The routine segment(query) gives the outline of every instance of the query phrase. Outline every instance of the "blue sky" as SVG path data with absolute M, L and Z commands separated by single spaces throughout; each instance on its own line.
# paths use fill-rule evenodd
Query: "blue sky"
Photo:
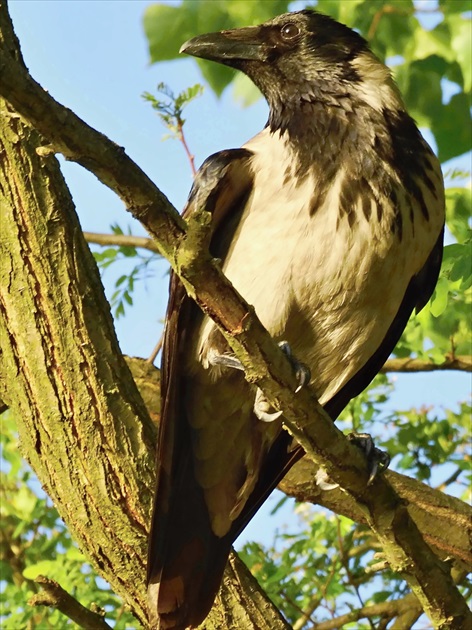
M 59 101 L 70 108 L 87 122 L 125 148 L 127 152 L 158 185 L 178 209 L 183 208 L 192 180 L 190 168 L 181 145 L 173 140 L 162 141 L 165 130 L 150 106 L 140 98 L 143 91 L 153 92 L 160 81 L 167 83 L 175 93 L 202 80 L 196 65 L 190 58 L 150 66 L 141 19 L 149 1 L 53 0 L 9 0 L 10 11 L 26 63 L 34 78 Z M 267 105 L 261 100 L 245 110 L 236 104 L 228 89 L 219 100 L 208 88 L 203 96 L 186 109 L 186 136 L 198 166 L 210 154 L 221 149 L 239 146 L 263 127 L 267 117 Z M 167 297 L 167 264 L 163 262 L 146 282 L 138 285 L 135 296 L 136 306 L 115 323 L 123 352 L 133 356 L 148 356 L 159 338 Z M 120 200 L 80 166 L 63 161 L 63 171 L 72 192 L 83 230 L 108 233 L 110 224 L 118 222 L 124 229 L 131 224 L 134 234 L 145 235 L 144 231 L 125 210 Z M 427 403 L 442 406 L 469 397 L 470 377 L 465 374 L 436 373 L 427 376 L 421 375 L 398 376 L 398 385 L 391 401 L 392 407 L 406 408 Z M 275 500 L 265 506 L 243 534 L 243 538 L 270 541 L 275 522 L 267 516 Z M 108 295 L 112 294 L 114 280 L 128 269 L 123 265 L 107 271 L 103 281 Z M 279 525 L 289 516 L 288 508 L 276 518 Z

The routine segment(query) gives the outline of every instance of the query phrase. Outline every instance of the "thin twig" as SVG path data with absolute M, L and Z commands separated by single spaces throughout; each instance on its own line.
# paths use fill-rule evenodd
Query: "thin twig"
M 336 515 L 337 537 L 340 559 L 341 563 L 345 570 L 348 582 L 354 590 L 361 606 L 363 608 L 366 606 L 361 596 L 359 588 L 352 574 L 351 570 L 349 566 L 349 556 L 346 552 L 344 546 L 344 541 L 341 532 L 341 523 L 340 518 Z M 367 618 L 369 624 L 372 630 L 375 630 L 375 626 L 370 618 Z
M 410 593 L 404 599 L 367 606 L 352 611 L 346 614 L 327 621 L 321 622 L 313 625 L 309 630 L 335 630 L 342 628 L 346 625 L 363 619 L 367 619 L 371 620 L 372 617 L 379 617 L 392 619 L 400 614 L 403 610 L 407 610 L 411 607 L 419 604 L 414 595 Z
M 407 8 L 402 8 L 391 5 L 383 5 L 374 15 L 366 37 L 367 41 L 371 41 L 375 34 L 379 25 L 381 19 L 384 15 L 396 13 L 400 15 L 411 15 L 415 13 L 425 13 L 425 14 L 442 12 L 440 7 L 424 8 L 419 7 Z
M 382 17 L 387 14 L 392 13 L 409 14 L 414 12 L 414 9 L 400 9 L 391 5 L 383 5 L 374 15 L 372 21 L 366 36 L 367 41 L 371 41 L 373 38 L 376 32 Z
M 463 471 L 463 469 L 459 467 L 458 467 L 447 479 L 440 484 L 438 485 L 436 489 L 439 490 L 443 491 L 450 485 L 456 481 Z
M 178 137 L 182 144 L 190 164 L 191 171 L 194 178 L 196 174 L 196 171 L 194 159 L 195 157 L 190 150 L 186 141 L 186 140 L 183 128 L 183 121 L 179 120 L 177 129 Z
M 91 243 L 105 246 L 109 246 L 132 247 L 145 249 L 155 253 L 159 253 L 158 249 L 153 239 L 146 237 L 142 237 L 130 235 L 118 234 L 108 234 L 89 232 L 84 232 L 84 236 L 88 243 Z
M 400 358 L 389 359 L 384 365 L 381 370 L 382 373 L 393 372 L 402 372 L 406 373 L 417 372 L 447 371 L 452 370 L 472 372 L 472 356 L 468 355 L 462 355 L 460 356 L 448 357 L 441 363 L 436 363 L 432 361 L 410 358 L 398 359 Z
M 148 362 L 146 363 L 154 363 L 155 360 L 162 348 L 164 338 L 164 334 L 162 334 L 159 339 L 151 354 L 146 361 Z
M 293 624 L 293 630 L 301 630 L 305 625 L 308 622 L 314 623 L 311 617 L 326 596 L 326 594 L 331 583 L 338 570 L 338 560 L 333 560 L 330 572 L 321 589 L 321 592 L 311 599 L 308 605 L 303 612 L 302 616 Z

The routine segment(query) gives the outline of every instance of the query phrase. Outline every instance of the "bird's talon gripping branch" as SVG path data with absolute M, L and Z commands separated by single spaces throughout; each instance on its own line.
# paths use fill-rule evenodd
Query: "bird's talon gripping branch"
M 353 432 L 348 435 L 348 439 L 361 449 L 364 453 L 367 459 L 369 470 L 369 478 L 367 484 L 369 487 L 380 473 L 381 475 L 388 467 L 390 463 L 390 455 L 386 452 L 376 447 L 372 438 L 368 433 L 357 433 Z
M 305 387 L 309 384 L 311 377 L 311 372 L 309 368 L 304 364 L 298 361 L 293 354 L 290 346 L 287 341 L 282 341 L 278 343 L 278 344 L 281 349 L 287 357 L 291 364 L 296 378 L 298 382 L 298 385 L 294 393 L 298 393 L 301 389 Z
M 237 359 L 235 355 L 231 353 L 220 354 L 215 351 L 210 351 L 208 354 L 208 361 L 210 365 L 215 366 L 219 366 L 226 367 L 239 370 L 244 372 L 244 368 L 241 362 Z
M 319 468 L 317 471 L 315 476 L 316 484 L 322 491 L 329 491 L 338 488 L 339 484 L 332 482 L 329 478 L 327 473 L 324 468 Z
M 281 341 L 278 345 L 290 361 L 298 383 L 295 393 L 297 393 L 304 387 L 308 385 L 311 377 L 311 373 L 308 367 L 297 360 L 294 356 L 288 341 Z M 281 410 L 276 412 L 270 411 L 271 406 L 262 391 L 258 387 L 256 394 L 254 405 L 254 412 L 257 418 L 264 422 L 270 423 L 280 418 L 283 412 Z M 221 354 L 215 351 L 208 352 L 208 361 L 211 366 L 220 366 L 244 371 L 243 364 L 233 354 L 229 353 Z
M 254 412 L 257 418 L 262 421 L 268 423 L 274 422 L 276 420 L 284 413 L 280 410 L 276 412 L 270 412 L 271 406 L 261 389 L 257 388 L 255 400 L 254 405 Z

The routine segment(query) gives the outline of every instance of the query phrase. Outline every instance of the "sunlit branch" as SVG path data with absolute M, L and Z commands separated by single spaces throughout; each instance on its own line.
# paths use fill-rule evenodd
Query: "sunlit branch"
M 120 234 L 107 234 L 88 232 L 84 232 L 84 236 L 88 243 L 91 243 L 106 246 L 111 246 L 132 247 L 146 249 L 155 253 L 159 253 L 155 243 L 152 238 Z
M 111 626 L 109 626 L 101 615 L 86 608 L 67 592 L 55 581 L 43 576 L 38 576 L 35 581 L 42 586 L 42 590 L 31 598 L 28 603 L 33 606 L 46 606 L 56 608 L 74 622 L 81 628 L 92 630 L 111 630 Z

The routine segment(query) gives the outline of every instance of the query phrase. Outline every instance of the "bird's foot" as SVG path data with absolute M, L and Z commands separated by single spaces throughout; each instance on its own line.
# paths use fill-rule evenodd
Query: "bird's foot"
M 295 393 L 297 393 L 310 382 L 311 375 L 309 368 L 300 362 L 293 356 L 290 345 L 285 341 L 281 341 L 278 345 L 287 357 L 291 364 L 298 383 Z M 282 415 L 283 411 L 270 411 L 272 407 L 262 391 L 257 387 L 254 405 L 254 412 L 257 418 L 264 422 L 272 422 L 278 419 Z M 208 359 L 210 364 L 241 370 L 245 370 L 240 361 L 232 353 L 218 354 L 214 352 L 209 355 Z
M 219 366 L 226 367 L 239 370 L 244 372 L 244 368 L 241 362 L 237 359 L 235 355 L 231 353 L 220 354 L 213 350 L 209 352 L 208 359 L 209 364 L 213 366 Z
M 281 341 L 278 345 L 290 361 L 293 370 L 298 383 L 295 393 L 297 393 L 303 388 L 307 386 L 310 381 L 311 377 L 311 373 L 309 367 L 297 360 L 297 359 L 293 354 L 290 346 L 287 341 Z
M 356 433 L 352 432 L 347 436 L 350 441 L 361 449 L 366 456 L 368 465 L 369 475 L 367 486 L 371 485 L 378 475 L 383 473 L 388 467 L 390 463 L 390 457 L 388 453 L 376 447 L 372 438 L 369 434 L 363 433 Z M 321 490 L 326 491 L 332 490 L 340 486 L 330 480 L 325 470 L 321 468 L 316 472 L 316 483 Z
M 273 422 L 282 416 L 283 412 L 282 410 L 276 411 L 277 412 L 271 411 L 272 407 L 262 390 L 257 387 L 254 405 L 253 409 L 255 414 L 258 419 L 264 422 L 269 423 Z
M 278 345 L 287 357 L 291 364 L 298 383 L 295 393 L 297 393 L 310 382 L 311 374 L 309 368 L 297 360 L 293 354 L 289 343 L 285 341 L 278 342 Z M 280 410 L 275 412 L 270 412 L 271 406 L 263 392 L 258 388 L 256 392 L 256 396 L 254 406 L 254 412 L 257 418 L 264 422 L 272 422 L 278 419 L 284 412 Z
M 369 474 L 367 485 L 371 485 L 378 475 L 383 473 L 388 468 L 391 459 L 388 453 L 376 447 L 372 438 L 368 433 L 354 433 L 354 432 L 348 435 L 349 440 L 363 451 L 367 459 Z
M 319 468 L 317 471 L 315 476 L 316 484 L 322 491 L 329 491 L 338 488 L 339 484 L 335 483 L 330 480 L 326 471 L 324 468 Z

